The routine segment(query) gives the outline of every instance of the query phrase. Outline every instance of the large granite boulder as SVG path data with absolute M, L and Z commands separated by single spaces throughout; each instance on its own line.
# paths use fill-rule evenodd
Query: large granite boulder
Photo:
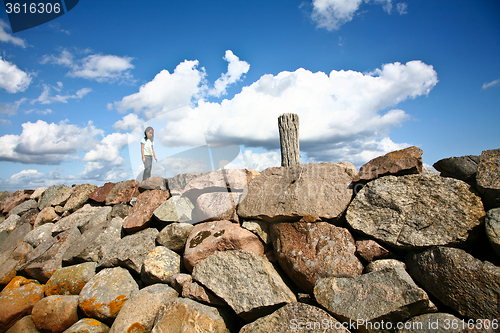
M 114 244 L 109 245 L 103 249 L 103 256 L 99 263 L 99 267 L 114 267 L 119 266 L 127 268 L 140 274 L 143 263 L 146 259 L 148 254 L 155 248 L 155 240 L 158 234 L 157 230 L 153 228 L 149 228 L 123 238 Z
M 359 192 L 350 205 L 346 214 L 347 221 L 353 229 L 378 240 L 393 246 L 406 249 L 421 248 L 437 245 L 463 245 L 483 222 L 485 214 L 482 202 L 478 196 L 471 191 L 470 185 L 462 181 L 450 178 L 415 175 L 408 175 L 400 177 L 388 176 L 377 179 L 369 183 Z
M 442 247 L 435 247 L 420 253 L 414 253 L 407 256 L 406 261 L 410 274 L 429 292 L 443 303 L 467 318 L 480 319 L 489 319 L 500 318 L 500 300 L 497 296 L 500 289 L 500 268 L 486 261 L 482 262 L 463 250 L 454 248 Z
M 385 323 L 385 329 L 396 329 L 397 322 L 401 322 L 420 314 L 437 311 L 435 307 L 430 301 L 425 291 L 418 287 L 405 270 L 400 267 L 371 272 L 354 278 L 339 278 L 333 277 L 320 279 L 314 289 L 314 295 L 319 304 L 334 316 L 348 322 L 357 322 L 357 330 L 370 330 L 374 323 Z
M 304 222 L 297 222 L 291 223 L 283 222 L 271 224 L 270 229 L 271 238 L 274 246 L 274 253 L 280 265 L 297 286 L 307 293 L 312 293 L 315 284 L 318 279 L 331 276 L 344 277 L 352 277 L 359 276 L 363 270 L 363 266 L 355 255 L 356 249 L 353 238 L 347 229 L 338 227 L 325 222 L 310 223 Z
M 275 167 L 266 169 L 248 184 L 248 189 L 246 195 L 239 205 L 237 211 L 240 218 L 265 220 L 270 222 L 281 221 L 296 221 L 301 219 L 307 222 L 313 222 L 319 220 L 331 220 L 338 219 L 346 209 L 352 198 L 352 180 L 357 174 L 356 168 L 349 162 L 334 163 L 304 164 L 289 167 Z
M 184 265 L 190 272 L 195 265 L 212 254 L 221 251 L 232 250 L 236 250 L 240 249 L 250 251 L 260 256 L 264 255 L 264 246 L 258 237 L 251 232 L 230 221 L 223 220 L 217 221 L 201 223 L 194 226 L 186 242 L 184 254 Z
M 284 303 L 296 302 L 296 298 L 269 261 L 249 251 L 241 250 L 235 250 L 215 253 L 197 264 L 194 268 L 192 276 L 197 281 L 206 287 L 223 300 L 235 311 L 237 315 L 246 320 L 251 321 L 268 314 Z
M 480 161 L 478 167 L 478 171 L 476 177 L 477 187 L 483 199 L 486 209 L 500 207 L 500 149 L 489 150 L 483 151 L 480 157 Z
M 433 164 L 434 168 L 439 171 L 441 176 L 446 177 L 454 178 L 468 182 L 475 182 L 479 161 L 480 163 L 480 156 L 474 155 L 466 155 L 468 156 L 455 157 L 451 157 L 439 160 L 439 161 Z
M 400 150 L 391 152 L 371 160 L 361 167 L 359 172 L 354 180 L 355 182 L 362 181 L 366 182 L 374 179 L 388 175 L 392 175 L 399 176 L 409 174 L 417 174 L 422 173 L 422 169 L 423 165 L 421 156 L 423 152 L 420 148 L 413 146 Z

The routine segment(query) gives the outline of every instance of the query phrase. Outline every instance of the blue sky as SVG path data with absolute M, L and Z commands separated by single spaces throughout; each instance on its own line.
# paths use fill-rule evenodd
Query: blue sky
M 277 119 L 281 113 L 291 112 L 299 114 L 302 162 L 350 161 L 358 167 L 374 157 L 412 145 L 424 149 L 423 162 L 430 165 L 442 158 L 472 154 L 480 154 L 482 150 L 500 148 L 500 5 L 498 1 L 357 0 L 193 1 L 109 1 L 85 0 L 63 16 L 34 28 L 12 34 L 7 15 L 2 8 L 0 21 L 0 191 L 62 184 L 91 183 L 95 185 L 139 177 L 142 165 L 139 146 L 142 130 L 149 125 L 155 127 L 155 150 L 160 161 L 154 165 L 153 174 L 167 177 L 178 173 L 207 171 L 215 166 L 200 160 L 205 155 L 204 145 L 225 142 L 240 148 L 239 156 L 231 148 L 224 167 L 258 169 L 280 165 Z

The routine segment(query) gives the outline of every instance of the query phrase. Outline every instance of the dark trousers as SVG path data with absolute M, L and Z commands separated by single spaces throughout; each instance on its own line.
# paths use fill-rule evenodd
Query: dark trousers
M 145 180 L 151 177 L 152 164 L 152 160 L 153 156 L 151 155 L 145 155 L 144 170 L 143 176 L 143 180 Z

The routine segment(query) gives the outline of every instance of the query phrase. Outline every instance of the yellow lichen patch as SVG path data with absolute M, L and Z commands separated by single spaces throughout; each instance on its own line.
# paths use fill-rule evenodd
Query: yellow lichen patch
M 89 299 L 83 299 L 80 305 L 81 310 L 88 316 L 92 316 L 95 312 L 97 309 L 94 308 L 94 306 L 95 298 L 91 298 Z
M 89 325 L 90 326 L 100 326 L 102 323 L 95 319 L 87 318 L 85 318 L 85 324 Z
M 135 322 L 128 328 L 127 333 L 139 333 L 146 332 L 146 329 L 140 323 L 136 322 Z
M 110 302 L 109 307 L 110 314 L 111 316 L 115 316 L 120 311 L 124 304 L 127 300 L 127 296 L 125 295 L 119 295 L 119 296 L 114 299 L 114 300 Z

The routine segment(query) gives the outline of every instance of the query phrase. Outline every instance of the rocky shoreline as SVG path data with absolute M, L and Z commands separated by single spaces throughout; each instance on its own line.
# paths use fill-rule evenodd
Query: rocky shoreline
M 373 159 L 358 170 L 349 162 L 309 164 L 265 169 L 261 172 L 250 170 L 221 170 L 200 174 L 184 174 L 169 178 L 153 177 L 141 183 L 132 180 L 102 185 L 80 184 L 0 193 L 0 332 L 90 332 L 267 332 L 499 332 L 500 316 L 500 149 L 483 151 L 481 155 L 448 158 L 433 164 L 440 173 L 433 173 L 423 168 L 420 148 L 411 147 Z

